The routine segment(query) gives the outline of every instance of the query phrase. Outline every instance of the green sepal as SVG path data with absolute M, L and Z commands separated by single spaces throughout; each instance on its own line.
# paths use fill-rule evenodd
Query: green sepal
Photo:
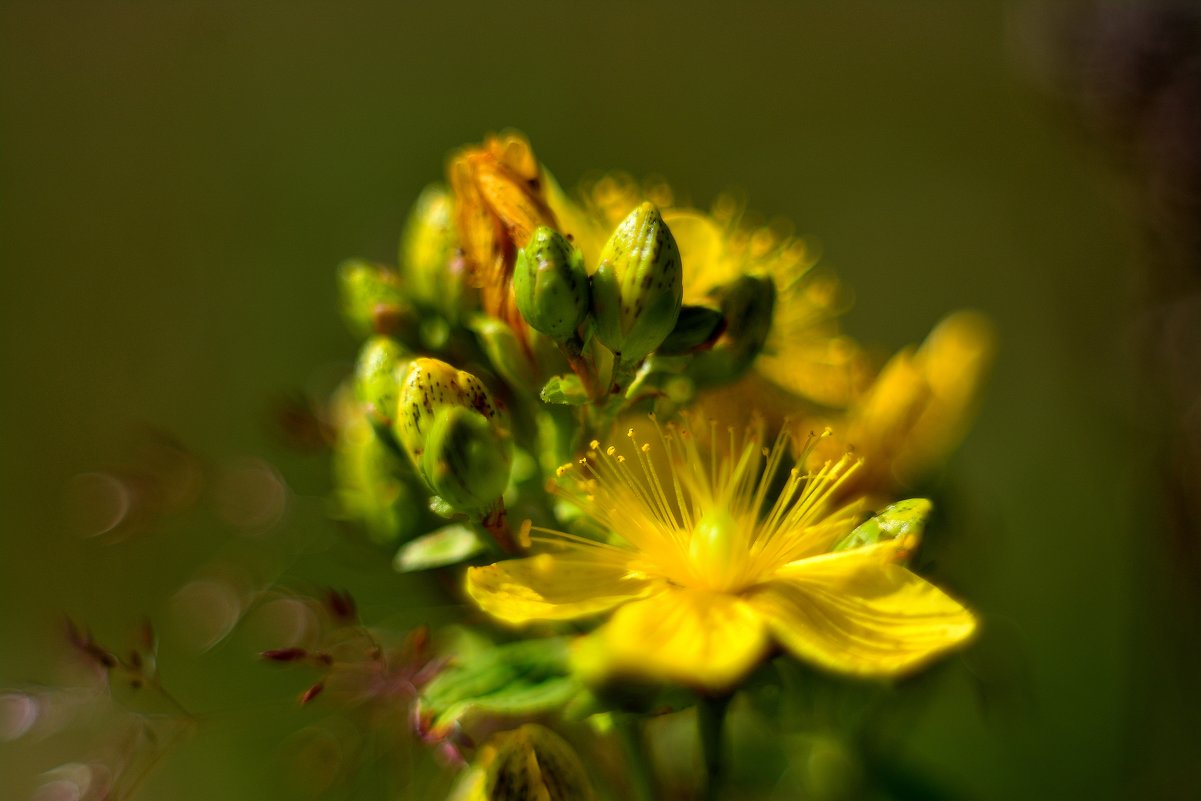
M 857 527 L 833 548 L 834 552 L 844 551 L 884 541 L 920 536 L 924 528 L 925 522 L 932 508 L 931 501 L 924 499 L 907 499 L 887 506 L 874 516 Z
M 721 311 L 704 306 L 686 305 L 681 308 L 675 327 L 663 342 L 656 350 L 656 354 L 669 355 L 682 355 L 694 350 L 710 345 L 721 335 L 724 329 L 725 319 Z
M 393 566 L 399 572 L 415 572 L 459 563 L 465 561 L 487 549 L 487 543 L 473 528 L 460 524 L 452 524 L 415 539 L 400 548 L 394 557 Z
M 540 393 L 540 397 L 543 403 L 576 406 L 585 404 L 589 402 L 589 398 L 579 377 L 570 373 L 551 377 L 543 387 Z
M 438 411 L 425 439 L 425 448 L 421 458 L 421 471 L 433 491 L 458 510 L 467 513 L 477 512 L 493 504 L 507 487 L 512 463 L 512 440 L 507 434 L 499 430 L 481 413 L 463 406 L 449 406 Z

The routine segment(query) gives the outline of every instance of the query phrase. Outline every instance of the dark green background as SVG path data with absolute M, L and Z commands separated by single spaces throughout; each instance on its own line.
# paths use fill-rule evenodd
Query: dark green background
M 666 4 L 440 4 L 8 2 L 0 12 L 0 312 L 3 527 L 0 549 L 0 683 L 14 687 L 52 675 L 58 612 L 69 611 L 115 641 L 145 613 L 156 617 L 173 591 L 231 536 L 203 513 L 158 535 L 110 546 L 73 537 L 62 524 L 63 486 L 73 474 L 113 462 L 146 423 L 168 430 L 215 462 L 251 454 L 275 461 L 299 495 L 285 524 L 299 536 L 322 536 L 323 459 L 284 454 L 264 424 L 270 402 L 353 351 L 335 311 L 333 266 L 348 255 L 391 260 L 403 215 L 423 183 L 439 178 L 447 150 L 506 125 L 526 131 L 542 160 L 568 185 L 595 168 L 660 174 L 701 205 L 725 188 L 744 189 L 755 209 L 793 219 L 858 294 L 846 325 L 857 337 L 890 349 L 919 339 L 943 313 L 965 306 L 987 311 L 1000 331 L 1000 356 L 977 426 L 949 468 L 953 522 L 972 544 L 959 580 L 1029 688 L 983 712 L 967 679 L 949 679 L 905 742 L 907 757 L 968 798 L 1112 798 L 1185 786 L 1190 732 L 1165 660 L 1174 644 L 1169 609 L 1153 597 L 1163 545 L 1144 419 L 1136 415 L 1133 226 L 1116 174 L 1032 75 L 1029 7 L 982 2 Z M 164 652 L 168 681 L 212 722 L 153 779 L 146 797 L 188 799 L 284 797 L 269 766 L 278 738 L 307 720 L 292 707 L 297 677 L 261 667 L 244 642 L 195 658 Z M 359 552 L 297 558 L 295 574 L 358 590 L 375 619 L 404 606 L 413 586 Z M 0 743 L 0 796 L 52 765 Z

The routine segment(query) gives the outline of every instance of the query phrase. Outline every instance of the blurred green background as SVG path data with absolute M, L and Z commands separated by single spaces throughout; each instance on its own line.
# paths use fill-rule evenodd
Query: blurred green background
M 540 158 L 566 186 L 597 168 L 660 174 L 700 206 L 728 187 L 745 191 L 754 210 L 791 219 L 858 294 L 847 330 L 887 350 L 920 339 L 945 312 L 975 306 L 996 320 L 1002 350 L 976 427 L 947 470 L 951 518 L 965 539 L 954 569 L 960 589 L 982 612 L 1012 694 L 984 707 L 968 680 L 948 680 L 905 740 L 907 758 L 966 799 L 1187 796 L 1196 791 L 1194 705 L 1175 669 L 1180 631 L 1161 583 L 1167 560 L 1133 346 L 1135 225 L 1108 162 L 1032 77 L 1026 51 L 1030 6 L 987 2 L 734 3 L 476 4 L 178 2 L 5 3 L 0 10 L 1 443 L 0 686 L 21 687 L 54 677 L 64 611 L 117 643 L 146 614 L 157 621 L 200 564 L 244 547 L 212 509 L 119 544 L 80 538 L 63 517 L 72 476 L 119 462 L 148 427 L 169 432 L 218 470 L 247 457 L 269 459 L 295 493 L 273 545 L 289 578 L 352 588 L 370 619 L 424 620 L 440 610 L 405 610 L 414 588 L 370 548 L 328 545 L 336 534 L 324 516 L 325 456 L 290 453 L 270 431 L 270 406 L 350 359 L 353 346 L 335 311 L 333 266 L 350 255 L 392 261 L 403 216 L 422 185 L 440 177 L 448 150 L 509 125 L 528 133 Z M 304 677 L 267 669 L 253 658 L 263 643 L 241 635 L 198 657 L 166 640 L 161 661 L 168 683 L 207 723 L 150 778 L 145 798 L 291 798 L 273 755 L 280 739 L 312 718 L 294 705 Z M 36 773 L 56 766 L 51 746 L 0 742 L 0 797 L 24 798 Z

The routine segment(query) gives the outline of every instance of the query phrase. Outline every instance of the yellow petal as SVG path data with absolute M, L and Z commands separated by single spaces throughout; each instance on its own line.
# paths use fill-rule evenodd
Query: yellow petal
M 540 620 L 567 620 L 596 614 L 646 594 L 652 585 L 647 580 L 632 575 L 624 562 L 570 554 L 566 555 L 544 554 L 468 569 L 466 581 L 466 592 L 483 610 L 505 622 L 519 624 Z
M 586 666 L 581 666 L 585 675 L 616 675 L 679 683 L 714 690 L 727 689 L 753 668 L 765 653 L 769 643 L 766 629 L 759 615 L 744 601 L 734 596 L 707 591 L 670 588 L 622 608 L 598 631 Z
M 763 615 L 776 639 L 795 656 L 836 672 L 865 676 L 894 676 L 914 670 L 946 650 L 965 642 L 975 632 L 976 620 L 966 608 L 933 585 L 891 560 L 897 548 L 892 542 L 803 560 L 782 568 L 778 578 L 757 588 L 748 601 Z

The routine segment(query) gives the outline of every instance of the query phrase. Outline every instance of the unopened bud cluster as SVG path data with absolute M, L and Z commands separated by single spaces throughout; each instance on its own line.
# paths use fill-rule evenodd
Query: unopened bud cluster
M 623 213 L 601 228 L 567 201 L 521 137 L 506 134 L 453 155 L 448 170 L 448 186 L 432 185 L 420 194 L 402 230 L 397 267 L 353 259 L 340 267 L 341 307 L 349 329 L 362 342 L 351 385 L 336 407 L 338 511 L 365 524 L 373 540 L 396 540 L 435 526 L 437 516 L 462 515 L 501 541 L 513 540 L 503 513 L 506 495 L 524 508 L 547 507 L 543 486 L 555 466 L 631 412 L 670 414 L 704 388 L 735 380 L 755 360 L 771 327 L 775 289 L 770 275 L 748 275 L 708 290 L 703 299 L 684 304 L 688 266 L 667 219 L 652 199 L 631 197 Z

